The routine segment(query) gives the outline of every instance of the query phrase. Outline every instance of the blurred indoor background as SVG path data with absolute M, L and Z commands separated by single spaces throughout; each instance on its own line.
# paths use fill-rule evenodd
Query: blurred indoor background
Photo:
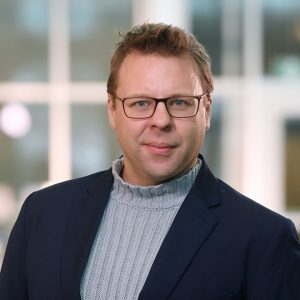
M 92 0 L 0 0 L 0 265 L 11 227 L 26 196 L 33 191 L 51 183 L 91 173 L 110 166 L 112 161 L 121 154 L 112 132 L 109 127 L 106 114 L 106 80 L 108 75 L 109 61 L 120 31 L 125 31 L 133 25 L 147 21 L 171 23 L 183 27 L 196 35 L 211 55 L 215 84 L 212 128 L 208 132 L 203 152 L 215 173 L 241 192 L 270 208 L 292 219 L 300 232 L 300 0 Z

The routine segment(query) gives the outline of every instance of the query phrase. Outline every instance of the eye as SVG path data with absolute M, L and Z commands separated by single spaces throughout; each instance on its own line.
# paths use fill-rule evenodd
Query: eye
M 189 101 L 185 100 L 187 99 L 181 98 L 173 98 L 175 99 L 170 99 L 169 104 L 170 106 L 174 106 L 178 107 L 187 106 L 189 105 Z
M 126 101 L 127 106 L 131 109 L 138 110 L 147 109 L 153 105 L 153 100 L 145 98 L 128 98 Z
M 139 107 L 143 108 L 141 107 L 145 107 L 149 106 L 149 100 L 142 99 L 144 100 L 139 100 L 134 103 L 135 106 Z

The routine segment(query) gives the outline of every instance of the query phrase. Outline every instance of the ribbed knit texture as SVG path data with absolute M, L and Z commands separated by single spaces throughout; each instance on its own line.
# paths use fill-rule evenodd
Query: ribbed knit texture
M 145 282 L 153 262 L 166 235 L 179 209 L 190 189 L 200 168 L 200 162 L 183 176 L 166 183 L 155 186 L 136 186 L 125 183 L 119 175 L 123 167 L 123 160 L 119 159 L 113 163 L 113 169 L 114 183 L 110 198 L 97 233 L 81 283 L 81 299 L 86 300 L 111 300 L 115 299 L 124 300 L 133 300 L 137 298 Z

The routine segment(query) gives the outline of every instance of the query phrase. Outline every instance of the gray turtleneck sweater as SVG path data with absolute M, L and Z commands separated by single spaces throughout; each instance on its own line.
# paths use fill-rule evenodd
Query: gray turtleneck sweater
M 136 186 L 125 183 L 119 175 L 123 168 L 123 159 L 118 159 L 113 164 L 113 169 L 114 182 L 109 201 L 104 213 L 103 218 L 99 227 L 81 283 L 81 299 L 86 300 L 110 300 L 114 299 L 127 300 L 137 299 L 140 292 L 145 282 L 151 267 L 162 243 L 180 207 L 192 186 L 200 168 L 200 162 L 184 175 L 171 181 L 155 186 Z

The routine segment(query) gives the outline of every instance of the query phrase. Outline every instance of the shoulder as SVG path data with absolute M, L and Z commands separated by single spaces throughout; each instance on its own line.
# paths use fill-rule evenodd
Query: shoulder
M 261 204 L 253 200 L 242 194 L 236 190 L 226 183 L 219 179 L 216 179 L 218 188 L 219 197 L 221 198 L 221 202 L 225 207 L 233 212 L 243 211 L 247 216 L 251 217 L 255 216 L 260 215 L 267 217 L 278 219 L 283 219 L 284 217 L 278 213 L 275 212 Z
M 201 169 L 195 182 L 196 191 L 208 207 L 211 207 L 210 211 L 214 214 L 216 214 L 220 220 L 225 220 L 236 225 L 240 224 L 249 225 L 262 225 L 262 223 L 275 225 L 273 223 L 289 223 L 288 219 L 242 194 L 220 179 L 214 176 L 213 172 L 212 172 L 201 155 L 202 163 Z
M 258 237 L 260 236 L 266 238 L 269 234 L 269 238 L 281 232 L 295 232 L 295 228 L 291 220 L 282 215 L 243 195 L 221 180 L 217 179 L 218 190 L 220 199 L 220 206 L 214 212 L 219 216 L 221 221 L 230 224 L 230 226 L 236 230 L 246 233 L 254 234 Z
M 106 181 L 108 186 L 112 178 L 111 169 L 99 172 L 82 177 L 65 181 L 58 183 L 52 185 L 41 189 L 36 191 L 29 195 L 25 201 L 23 206 L 33 212 L 36 210 L 46 209 L 53 210 L 62 210 L 71 206 L 74 201 L 79 201 L 82 199 L 86 198 L 90 188 L 97 186 L 101 188 L 105 188 L 105 183 Z

